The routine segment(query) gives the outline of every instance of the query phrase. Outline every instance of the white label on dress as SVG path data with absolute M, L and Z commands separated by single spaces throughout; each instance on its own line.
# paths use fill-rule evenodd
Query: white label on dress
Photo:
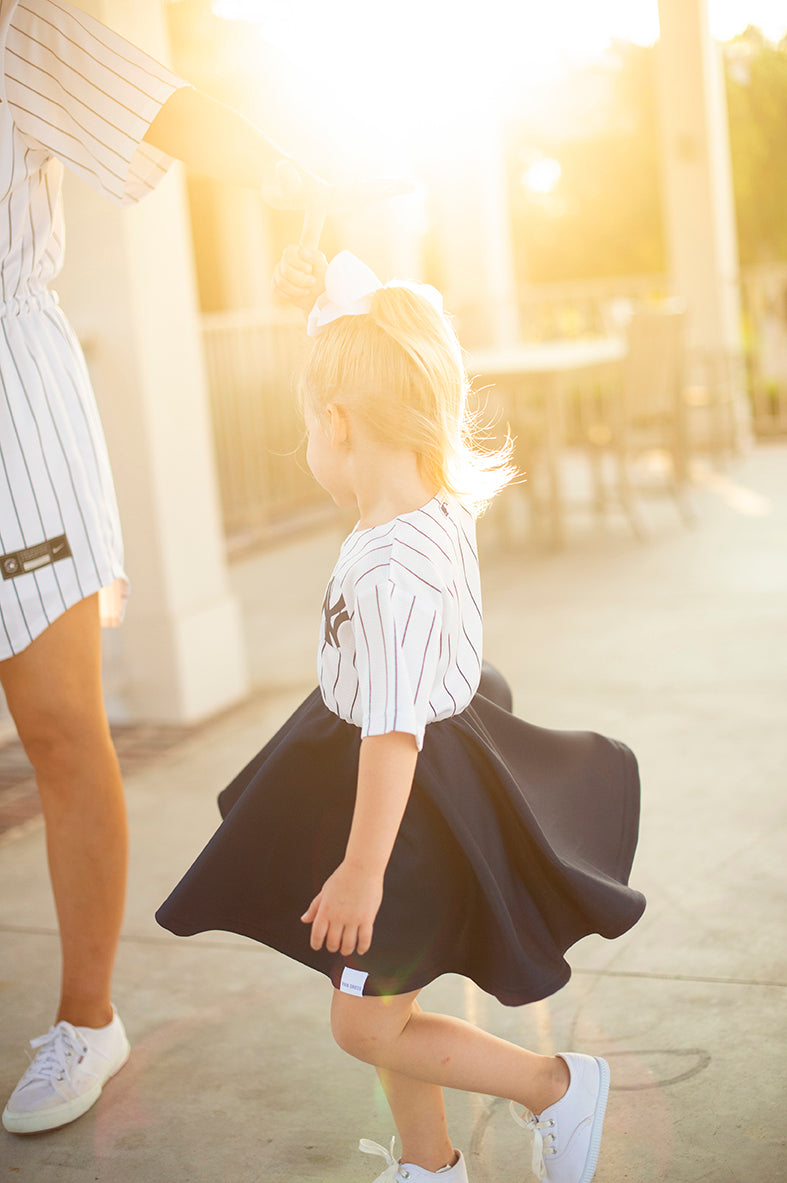
M 362 996 L 364 985 L 368 976 L 368 972 L 360 971 L 346 966 L 343 971 L 340 986 L 340 991 L 351 995 Z

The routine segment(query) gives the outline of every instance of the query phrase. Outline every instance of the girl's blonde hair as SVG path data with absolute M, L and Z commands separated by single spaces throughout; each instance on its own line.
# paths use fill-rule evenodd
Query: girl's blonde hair
M 512 440 L 508 436 L 503 446 L 493 450 L 480 449 L 477 415 L 468 408 L 469 387 L 459 342 L 448 320 L 422 294 L 405 284 L 395 283 L 373 292 L 369 314 L 341 316 L 320 330 L 300 378 L 301 396 L 305 406 L 317 413 L 333 402 L 359 417 L 377 440 L 415 452 L 423 479 L 438 490 L 454 494 L 475 513 L 479 513 L 497 493 L 517 475 L 512 462 Z

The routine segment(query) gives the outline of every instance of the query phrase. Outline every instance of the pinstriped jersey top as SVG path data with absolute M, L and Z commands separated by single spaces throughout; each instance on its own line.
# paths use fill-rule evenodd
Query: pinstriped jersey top
M 383 525 L 353 531 L 344 542 L 324 598 L 318 664 L 320 688 L 325 705 L 346 721 L 359 726 L 363 737 L 398 731 L 413 734 L 421 748 L 426 724 L 461 712 L 470 702 L 478 686 L 481 671 L 482 629 L 480 582 L 473 515 L 454 498 L 441 494 L 419 509 Z
M 0 5 L 0 50 L 2 54 L 0 132 L 0 300 L 4 303 L 41 292 L 62 267 L 64 238 L 60 190 L 64 165 L 118 205 L 131 204 L 155 187 L 171 161 L 141 139 L 163 103 L 184 81 L 88 15 L 61 0 L 1 0 Z
M 176 75 L 82 11 L 61 0 L 0 0 L 0 661 L 21 652 L 61 614 L 81 600 L 98 592 L 103 623 L 119 623 L 126 592 L 121 531 L 106 446 L 86 366 L 77 339 L 47 285 L 61 269 L 64 243 L 61 190 L 64 165 L 119 206 L 133 203 L 153 188 L 172 161 L 142 141 L 161 105 L 184 83 Z

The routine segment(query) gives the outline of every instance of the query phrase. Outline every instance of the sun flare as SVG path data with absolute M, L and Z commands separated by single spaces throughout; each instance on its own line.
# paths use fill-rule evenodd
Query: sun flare
M 572 69 L 601 57 L 616 39 L 647 45 L 658 38 L 658 0 L 633 4 L 628 0 L 601 0 L 590 6 L 583 0 L 555 0 L 549 5 L 514 3 L 510 0 L 453 0 L 400 0 L 395 9 L 363 0 L 255 0 L 213 0 L 214 15 L 249 23 L 249 38 L 258 40 L 261 69 L 274 60 L 285 76 L 295 104 L 314 113 L 331 140 L 342 142 L 336 168 L 406 167 L 409 159 L 473 123 L 504 115 L 540 87 L 564 82 L 569 88 Z M 775 0 L 711 0 L 709 12 L 716 35 L 731 36 L 752 21 L 759 21 L 770 37 L 787 32 L 787 11 Z M 535 176 L 536 187 L 549 181 Z

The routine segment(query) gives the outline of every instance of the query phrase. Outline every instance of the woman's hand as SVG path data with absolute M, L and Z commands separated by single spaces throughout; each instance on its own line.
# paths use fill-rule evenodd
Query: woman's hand
M 308 313 L 324 289 L 324 279 L 327 263 L 325 255 L 320 252 L 295 245 L 289 245 L 284 251 L 274 271 L 273 278 L 273 291 L 281 301 L 293 304 Z
M 301 918 L 302 922 L 312 925 L 310 944 L 317 951 L 324 945 L 329 952 L 339 952 L 346 957 L 355 952 L 364 955 L 371 946 L 374 922 L 382 900 L 383 888 L 383 875 L 352 867 L 344 860 L 328 879 Z

